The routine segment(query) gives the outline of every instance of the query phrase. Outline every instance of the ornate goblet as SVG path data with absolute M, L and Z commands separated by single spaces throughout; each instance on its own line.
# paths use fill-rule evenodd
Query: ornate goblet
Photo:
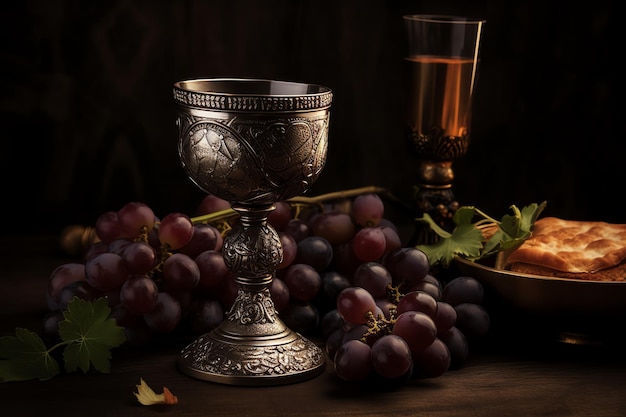
M 178 108 L 179 156 L 186 173 L 199 188 L 229 201 L 232 207 L 240 216 L 240 220 L 226 236 L 222 252 L 227 266 L 234 272 L 239 288 L 237 297 L 222 324 L 183 348 L 178 359 L 179 368 L 186 374 L 203 380 L 235 385 L 274 385 L 297 382 L 316 376 L 325 369 L 325 354 L 319 347 L 285 325 L 275 309 L 269 289 L 276 267 L 282 260 L 282 248 L 277 232 L 267 221 L 267 216 L 275 207 L 275 203 L 304 193 L 319 176 L 325 164 L 327 152 L 331 90 L 323 86 L 281 81 L 246 79 L 197 79 L 178 82 L 174 84 L 174 98 Z
M 416 153 L 418 158 L 416 204 L 419 213 L 428 213 L 442 228 L 449 229 L 453 227 L 452 218 L 459 205 L 452 190 L 454 175 L 452 164 L 466 153 L 469 146 L 472 115 L 472 102 L 475 83 L 478 74 L 479 48 L 484 20 L 472 19 L 461 17 L 429 15 L 406 15 L 404 19 L 407 33 L 409 50 L 406 59 L 409 68 L 407 98 L 407 116 L 409 145 Z M 413 243 L 428 243 L 432 240 L 428 233 L 420 230 L 419 225 Z

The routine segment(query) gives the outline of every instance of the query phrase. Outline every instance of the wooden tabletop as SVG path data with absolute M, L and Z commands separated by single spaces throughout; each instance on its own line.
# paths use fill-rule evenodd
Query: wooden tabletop
M 468 362 L 461 369 L 449 371 L 437 378 L 410 381 L 396 386 L 385 386 L 372 382 L 352 384 L 338 380 L 329 361 L 324 374 L 296 384 L 262 387 L 242 387 L 203 381 L 184 375 L 176 366 L 179 346 L 156 346 L 147 350 L 114 350 L 111 373 L 106 374 L 62 374 L 47 382 L 32 381 L 0 383 L 0 413 L 1 417 L 60 416 L 68 417 L 127 416 L 256 416 L 438 416 L 502 417 L 507 416 L 552 416 L 611 417 L 626 416 L 626 363 L 623 344 L 576 345 L 559 342 L 549 336 L 522 329 L 523 318 L 510 319 L 507 312 L 493 312 L 494 324 L 488 336 L 480 343 L 473 345 Z M 1 240 L 3 271 L 0 275 L 0 335 L 9 333 L 12 328 L 34 322 L 40 314 L 41 300 L 36 297 L 52 267 L 64 261 L 62 255 L 50 249 L 51 239 L 25 240 Z M 141 377 L 158 393 L 165 385 L 180 400 L 174 406 L 140 406 L 133 395 Z

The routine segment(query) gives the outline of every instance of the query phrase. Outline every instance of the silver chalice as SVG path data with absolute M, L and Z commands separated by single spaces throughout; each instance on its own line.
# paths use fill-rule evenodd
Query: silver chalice
M 267 216 L 275 207 L 275 203 L 304 193 L 319 176 L 325 164 L 327 152 L 330 109 L 332 98 L 332 91 L 324 86 L 302 83 L 256 79 L 195 79 L 174 83 L 174 100 L 177 105 L 178 145 L 179 156 L 187 175 L 202 190 L 228 200 L 241 218 L 226 236 L 222 252 L 228 267 L 234 272 L 239 288 L 237 297 L 224 322 L 183 348 L 179 355 L 178 364 L 182 372 L 202 380 L 234 385 L 274 385 L 298 382 L 311 378 L 323 372 L 326 362 L 325 353 L 317 345 L 286 326 L 275 309 L 269 289 L 276 267 L 282 260 L 282 248 L 277 232 L 267 223 Z

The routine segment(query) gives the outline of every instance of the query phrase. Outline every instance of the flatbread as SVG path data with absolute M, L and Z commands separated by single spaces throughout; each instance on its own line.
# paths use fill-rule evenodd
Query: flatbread
M 570 274 L 590 274 L 616 267 L 626 260 L 626 224 L 615 224 L 603 222 L 578 221 L 566 220 L 554 217 L 545 217 L 535 221 L 532 235 L 521 245 L 509 255 L 504 265 L 505 269 L 518 268 L 531 266 L 547 268 L 553 271 L 558 271 Z

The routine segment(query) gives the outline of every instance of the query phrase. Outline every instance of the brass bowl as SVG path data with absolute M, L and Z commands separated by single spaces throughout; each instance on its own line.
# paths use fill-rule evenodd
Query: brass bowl
M 488 297 L 496 297 L 494 304 L 504 309 L 515 312 L 523 321 L 539 323 L 544 327 L 550 327 L 559 341 L 571 344 L 604 344 L 607 340 L 623 342 L 625 335 L 620 329 L 626 317 L 626 281 L 594 281 L 549 277 L 515 272 L 503 269 L 506 254 L 502 253 L 490 259 L 473 262 L 457 257 L 453 263 L 458 273 L 473 277 L 482 282 Z

